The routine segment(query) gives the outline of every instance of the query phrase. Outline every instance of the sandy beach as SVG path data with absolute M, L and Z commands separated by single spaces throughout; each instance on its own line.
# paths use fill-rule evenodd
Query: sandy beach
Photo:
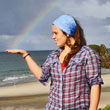
M 110 105 L 110 73 L 106 74 L 102 74 L 102 76 L 104 83 L 102 86 L 102 89 L 101 96 L 99 104 L 99 108 L 103 108 L 107 105 Z
M 48 86 L 44 86 L 39 82 L 30 82 L 32 83 L 27 83 L 15 85 L 12 86 L 0 87 L 0 110 L 19 110 L 17 109 L 22 110 L 42 110 L 44 109 L 46 104 L 48 101 L 49 85 L 48 83 Z
M 49 85 L 48 83 L 48 86 L 44 86 L 39 82 L 30 82 L 32 83 L 27 83 L 15 85 L 12 86 L 0 87 L 0 110 L 45 110 L 45 106 L 48 101 Z M 102 74 L 102 77 L 104 81 L 104 85 L 102 85 L 102 89 L 100 101 L 99 106 L 99 108 L 102 108 L 109 104 L 110 106 L 110 74 Z

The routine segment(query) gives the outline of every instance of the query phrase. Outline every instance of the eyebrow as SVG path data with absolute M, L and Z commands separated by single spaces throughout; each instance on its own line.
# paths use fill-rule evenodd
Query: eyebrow
M 56 31 L 52 31 L 52 33 L 58 33 Z

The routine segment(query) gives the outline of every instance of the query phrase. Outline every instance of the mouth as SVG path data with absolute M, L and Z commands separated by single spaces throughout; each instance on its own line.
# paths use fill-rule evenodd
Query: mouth
M 58 42 L 56 41 L 54 41 L 57 46 Z
M 55 43 L 58 43 L 56 42 L 58 41 L 54 40 Z

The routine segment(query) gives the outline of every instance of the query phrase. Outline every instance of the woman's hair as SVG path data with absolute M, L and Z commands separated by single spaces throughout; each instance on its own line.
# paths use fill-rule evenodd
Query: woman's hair
M 67 54 L 64 59 L 63 64 L 65 66 L 67 66 L 71 58 L 72 57 L 80 50 L 82 46 L 86 45 L 86 40 L 85 39 L 83 30 L 80 25 L 78 21 L 75 19 L 76 25 L 76 31 L 74 35 L 75 36 L 71 36 L 75 39 L 75 43 L 72 45 L 70 41 L 70 38 L 67 39 L 66 43 L 71 49 L 70 53 Z M 65 32 L 63 33 L 67 35 Z

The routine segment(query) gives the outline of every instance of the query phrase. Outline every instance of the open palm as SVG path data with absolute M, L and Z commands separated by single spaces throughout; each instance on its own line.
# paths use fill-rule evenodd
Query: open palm
M 21 54 L 23 57 L 25 53 L 26 55 L 27 53 L 27 51 L 19 49 L 7 49 L 6 52 L 11 53 L 17 54 Z

